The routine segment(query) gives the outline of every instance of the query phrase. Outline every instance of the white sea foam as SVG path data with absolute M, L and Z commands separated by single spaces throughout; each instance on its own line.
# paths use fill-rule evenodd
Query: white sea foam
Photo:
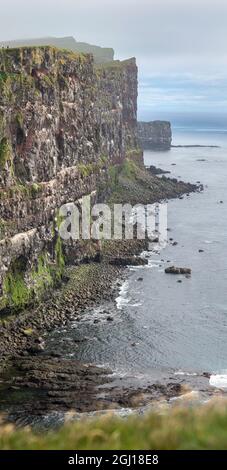
M 137 302 L 139 303 L 129 304 L 128 305 L 128 306 L 133 307 L 138 307 L 143 305 L 144 304 Z
M 189 376 L 197 376 L 197 373 L 193 373 L 181 371 L 178 371 L 174 372 L 174 375 Z
M 227 374 L 218 374 L 216 375 L 211 375 L 209 383 L 210 383 L 210 385 L 216 388 L 225 389 L 227 389 Z
M 115 299 L 116 301 L 117 309 L 122 309 L 122 307 L 126 305 L 130 302 L 130 298 L 128 297 L 127 296 L 128 291 L 129 287 L 129 285 L 128 281 L 125 281 L 120 288 L 119 296 Z
M 152 264 L 152 260 L 148 260 L 148 264 L 143 266 L 134 266 L 129 268 L 130 270 L 130 271 L 134 272 L 138 270 L 145 269 L 157 268 L 160 267 L 156 264 Z

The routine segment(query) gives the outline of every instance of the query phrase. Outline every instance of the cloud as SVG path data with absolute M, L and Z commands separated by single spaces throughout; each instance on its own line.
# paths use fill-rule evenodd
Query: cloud
M 191 102 L 191 106 L 209 108 L 213 109 L 213 104 L 215 100 L 221 107 L 225 106 L 226 88 L 224 82 L 227 76 L 227 30 L 226 26 L 227 10 L 227 0 L 166 0 L 108 0 L 1 0 L 1 30 L 0 35 L 2 40 L 53 35 L 57 36 L 72 35 L 77 39 L 105 46 L 111 46 L 115 48 L 117 58 L 124 58 L 136 55 L 140 71 L 140 106 L 153 106 L 145 101 L 151 100 L 157 106 L 170 108 L 183 107 L 185 103 Z M 202 94 L 200 87 L 204 87 Z M 219 88 L 219 93 L 215 88 Z
M 203 113 L 216 115 L 221 114 L 226 114 L 227 108 L 227 74 L 218 75 L 217 74 L 212 77 L 208 77 L 204 75 L 175 73 L 167 75 L 152 75 L 141 79 L 139 90 L 139 114 L 141 119 L 149 117 L 149 111 L 152 119 L 161 112 L 165 112 L 168 119 L 172 113 L 181 112 L 185 114 L 190 113 Z

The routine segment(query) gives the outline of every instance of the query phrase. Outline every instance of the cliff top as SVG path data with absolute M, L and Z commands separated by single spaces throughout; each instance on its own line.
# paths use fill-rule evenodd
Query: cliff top
M 33 46 L 27 47 L 3 48 L 0 49 L 0 72 L 11 73 L 20 73 L 21 69 L 26 70 L 31 69 L 31 67 L 36 67 L 49 69 L 54 66 L 57 62 L 63 65 L 68 61 L 74 62 L 74 61 L 82 63 L 85 62 L 93 62 L 93 56 L 90 54 L 77 53 L 63 49 L 59 49 L 53 46 Z
M 31 72 L 32 67 L 43 69 L 44 68 L 48 70 L 53 69 L 56 64 L 64 65 L 68 62 L 75 63 L 73 62 L 86 63 L 93 63 L 94 59 L 92 53 L 82 53 L 70 51 L 67 49 L 61 49 L 54 46 L 42 45 L 44 46 L 26 46 L 10 48 L 6 48 L 4 47 L 0 48 L 0 73 L 19 73 L 23 70 L 24 71 Z M 96 65 L 97 70 L 119 70 L 123 67 L 132 66 L 136 66 L 136 60 L 134 57 L 123 61 L 116 60 Z
M 152 121 L 139 121 L 138 124 L 140 126 L 159 126 L 163 127 L 164 125 L 167 126 L 171 127 L 171 122 L 169 121 L 159 120 L 156 120 Z
M 24 47 L 36 47 L 49 46 L 67 50 L 72 52 L 85 54 L 92 54 L 94 58 L 95 63 L 102 63 L 109 62 L 114 60 L 114 50 L 111 48 L 106 48 L 82 42 L 77 42 L 74 37 L 68 36 L 70 37 L 59 37 L 61 38 L 53 37 L 49 37 L 8 41 L 0 42 L 0 47 L 9 47 L 12 49 Z

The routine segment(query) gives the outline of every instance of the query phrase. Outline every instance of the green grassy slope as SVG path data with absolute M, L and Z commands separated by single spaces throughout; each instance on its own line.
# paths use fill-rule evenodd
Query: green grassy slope
M 57 431 L 46 433 L 36 434 L 29 429 L 15 430 L 12 425 L 0 425 L 0 449 L 72 449 L 83 450 L 122 449 L 126 450 L 139 449 L 208 449 L 227 449 L 227 402 L 216 402 L 199 408 L 182 407 L 160 412 L 154 412 L 144 417 L 135 416 L 124 419 L 114 417 L 110 415 L 95 419 L 84 420 L 69 424 Z

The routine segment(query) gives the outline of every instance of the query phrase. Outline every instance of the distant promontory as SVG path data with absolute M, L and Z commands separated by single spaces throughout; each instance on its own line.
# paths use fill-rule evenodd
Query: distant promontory
M 171 123 L 167 121 L 152 121 L 150 122 L 138 122 L 138 138 L 141 146 L 144 150 L 148 149 L 161 150 L 170 150 L 172 141 L 172 136 Z

